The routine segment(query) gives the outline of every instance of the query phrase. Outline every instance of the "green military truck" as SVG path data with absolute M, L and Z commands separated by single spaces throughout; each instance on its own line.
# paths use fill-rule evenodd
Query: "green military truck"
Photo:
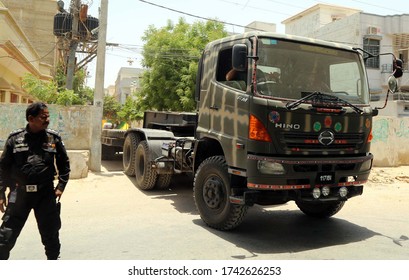
M 344 45 L 287 35 L 280 35 L 272 33 L 250 32 L 221 39 L 210 43 L 206 46 L 199 63 L 196 88 L 197 113 L 145 111 L 143 128 L 132 128 L 126 131 L 111 130 L 103 132 L 103 149 L 111 155 L 119 149 L 123 151 L 123 164 L 125 174 L 136 177 L 137 187 L 144 190 L 167 188 L 175 174 L 191 173 L 194 177 L 194 200 L 203 221 L 211 227 L 221 230 L 231 230 L 241 223 L 249 207 L 255 205 L 280 205 L 293 200 L 301 211 L 310 216 L 319 217 L 329 217 L 337 213 L 348 199 L 363 194 L 363 185 L 368 179 L 372 165 L 373 155 L 369 152 L 372 136 L 372 118 L 378 111 L 369 107 L 370 96 L 362 52 Z M 392 88 L 396 87 L 396 80 L 392 76 L 390 83 Z

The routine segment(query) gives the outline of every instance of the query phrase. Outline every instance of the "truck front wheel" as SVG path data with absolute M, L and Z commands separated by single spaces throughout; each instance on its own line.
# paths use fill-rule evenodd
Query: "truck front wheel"
M 141 141 L 138 146 L 136 150 L 135 166 L 136 186 L 140 189 L 146 190 L 153 189 L 156 183 L 158 174 L 156 172 L 153 168 L 150 159 L 150 153 L 149 146 L 147 141 Z
M 230 177 L 228 173 L 228 168 L 224 156 L 214 156 L 203 161 L 200 165 L 196 173 L 194 180 L 194 199 L 197 208 L 203 221 L 210 227 L 221 230 L 229 230 L 234 228 L 241 224 L 243 218 L 247 212 L 249 206 L 232 204 L 229 199 L 230 193 Z
M 339 212 L 341 210 L 345 203 L 345 201 L 323 202 L 325 203 L 312 203 L 308 202 L 296 201 L 296 204 L 301 211 L 305 214 L 312 217 L 319 218 L 327 218 L 332 216 Z

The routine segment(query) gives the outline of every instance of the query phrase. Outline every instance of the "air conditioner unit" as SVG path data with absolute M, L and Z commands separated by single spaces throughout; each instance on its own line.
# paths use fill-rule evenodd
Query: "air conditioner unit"
M 377 35 L 379 33 L 379 29 L 378 28 L 373 26 L 369 26 L 367 32 L 368 35 Z

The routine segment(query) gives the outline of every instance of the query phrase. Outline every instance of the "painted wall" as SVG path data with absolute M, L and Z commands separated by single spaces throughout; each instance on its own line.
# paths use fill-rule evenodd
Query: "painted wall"
M 374 165 L 376 166 L 385 167 L 405 165 L 409 165 L 409 117 L 389 117 L 379 116 L 374 118 L 373 127 L 373 135 L 374 137 L 371 144 L 371 150 L 374 155 Z
M 59 132 L 68 150 L 90 150 L 90 145 L 91 126 L 92 106 L 73 106 L 69 107 L 54 105 L 48 105 L 50 113 L 50 123 L 49 128 Z M 27 123 L 25 119 L 25 111 L 27 107 L 27 104 L 8 104 L 0 103 L 0 149 L 1 151 L 10 132 L 16 129 L 25 127 Z

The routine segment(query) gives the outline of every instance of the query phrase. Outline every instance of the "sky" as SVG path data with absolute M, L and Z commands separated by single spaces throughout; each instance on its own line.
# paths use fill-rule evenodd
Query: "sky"
M 142 58 L 141 52 L 144 43 L 141 38 L 150 25 L 160 28 L 167 25 L 169 20 L 175 23 L 182 17 L 189 23 L 211 19 L 215 19 L 226 23 L 226 31 L 231 32 L 243 32 L 244 26 L 254 21 L 276 23 L 276 32 L 285 33 L 284 26 L 281 22 L 319 3 L 339 6 L 357 9 L 367 13 L 382 15 L 409 14 L 409 6 L 407 0 L 394 0 L 390 2 L 382 0 L 328 0 L 324 1 L 302 0 L 189 0 L 108 0 L 107 43 L 119 44 L 117 47 L 107 47 L 106 53 L 104 86 L 114 85 L 119 71 L 121 67 L 142 67 L 140 63 Z M 82 0 L 82 4 L 88 4 L 89 8 L 88 15 L 99 18 L 100 0 Z M 94 88 L 95 82 L 96 58 L 87 67 L 88 72 L 87 85 Z M 71 0 L 65 0 L 65 9 L 69 10 Z

